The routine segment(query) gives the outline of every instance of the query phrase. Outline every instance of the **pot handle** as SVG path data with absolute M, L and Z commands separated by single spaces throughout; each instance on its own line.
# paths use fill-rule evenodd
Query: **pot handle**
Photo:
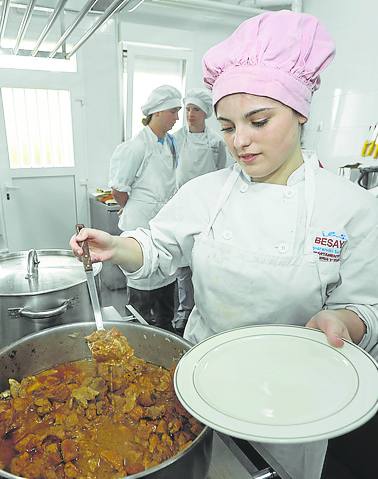
M 19 311 L 19 315 L 26 318 L 33 319 L 46 319 L 57 316 L 66 312 L 67 309 L 71 302 L 72 298 L 65 300 L 63 304 L 60 306 L 56 308 L 48 310 L 42 311 L 31 311 L 25 308 L 23 308 Z
M 148 322 L 144 319 L 132 305 L 128 304 L 124 306 L 126 307 L 125 308 L 129 310 L 129 311 L 139 323 L 149 326 L 150 326 Z

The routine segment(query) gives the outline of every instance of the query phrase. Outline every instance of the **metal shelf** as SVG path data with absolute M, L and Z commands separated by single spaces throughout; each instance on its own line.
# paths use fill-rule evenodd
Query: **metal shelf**
M 55 6 L 42 7 L 36 4 L 36 0 L 28 0 L 26 3 L 21 0 L 16 4 L 9 1 L 11 0 L 3 0 L 1 9 L 0 20 L 0 50 L 4 53 L 23 56 L 25 55 L 34 57 L 39 56 L 53 58 L 62 58 L 69 59 L 109 18 L 126 7 L 128 12 L 132 12 L 142 4 L 145 0 L 88 0 L 79 11 L 73 11 L 77 14 L 74 20 L 62 33 L 50 52 L 41 52 L 40 48 L 43 42 L 50 32 L 56 21 L 60 19 L 62 25 L 64 25 L 64 13 L 72 10 L 65 8 L 68 0 L 58 0 L 54 2 Z M 33 47 L 31 51 L 20 49 L 20 44 L 25 36 L 32 17 L 38 11 L 47 13 L 46 23 Z M 2 48 L 2 44 L 7 23 L 15 8 L 24 8 L 25 11 L 15 39 L 15 44 L 12 50 Z M 93 24 L 71 48 L 67 53 L 66 49 L 66 40 L 75 30 L 81 21 L 90 14 L 99 13 L 100 8 L 100 15 Z

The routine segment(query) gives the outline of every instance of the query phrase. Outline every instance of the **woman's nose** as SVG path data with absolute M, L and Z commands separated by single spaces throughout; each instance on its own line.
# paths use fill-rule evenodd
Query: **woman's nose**
M 234 138 L 234 146 L 236 150 L 239 150 L 249 146 L 252 142 L 253 141 L 252 137 L 251 132 L 248 128 L 242 127 L 241 128 L 237 128 L 235 129 Z

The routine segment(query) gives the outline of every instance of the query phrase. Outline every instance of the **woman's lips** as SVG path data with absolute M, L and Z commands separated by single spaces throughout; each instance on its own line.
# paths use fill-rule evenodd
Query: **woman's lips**
M 257 158 L 260 155 L 258 154 L 247 154 L 249 155 L 245 155 L 239 156 L 239 157 L 242 162 L 246 164 L 250 164 L 254 162 Z

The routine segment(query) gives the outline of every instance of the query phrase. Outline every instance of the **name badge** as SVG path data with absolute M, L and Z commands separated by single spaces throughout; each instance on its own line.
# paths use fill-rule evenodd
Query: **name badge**
M 339 233 L 341 232 L 322 230 L 320 233 L 316 234 L 313 245 L 313 253 L 318 255 L 320 261 L 335 262 L 340 261 L 342 250 L 344 246 L 348 240 L 348 236 L 345 232 Z

